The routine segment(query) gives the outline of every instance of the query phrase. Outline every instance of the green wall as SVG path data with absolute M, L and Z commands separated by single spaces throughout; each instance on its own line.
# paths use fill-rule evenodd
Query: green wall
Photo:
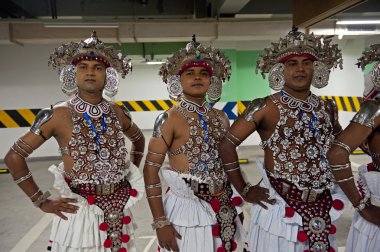
M 222 94 L 221 101 L 236 101 L 240 100 L 244 101 L 253 100 L 253 99 L 266 96 L 270 94 L 270 90 L 267 79 L 263 79 L 260 73 L 256 74 L 255 71 L 257 58 L 259 57 L 260 51 L 247 51 L 227 50 L 223 50 L 230 59 L 232 68 L 232 72 L 230 80 L 224 85 Z
M 270 90 L 267 79 L 264 80 L 260 74 L 255 74 L 256 61 L 261 51 L 241 51 L 234 49 L 221 49 L 230 59 L 232 68 L 232 74 L 230 80 L 224 84 L 221 100 L 225 102 L 232 101 L 244 101 L 253 100 L 253 99 L 266 96 L 270 94 Z M 129 55 L 144 55 L 148 57 L 153 54 L 156 55 L 161 55 L 170 54 L 186 46 L 186 43 L 182 42 L 173 42 L 169 43 L 125 43 L 121 45 L 115 44 L 111 45 L 115 48 Z

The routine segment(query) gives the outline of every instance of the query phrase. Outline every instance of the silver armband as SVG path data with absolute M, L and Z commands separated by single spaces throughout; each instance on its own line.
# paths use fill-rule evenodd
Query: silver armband
M 259 111 L 266 106 L 265 98 L 259 98 L 250 102 L 248 106 L 243 113 L 242 116 L 246 121 L 253 123 L 257 124 L 253 116 L 254 116 L 255 113 Z
M 380 105 L 379 101 L 373 100 L 369 100 L 362 103 L 359 112 L 355 115 L 351 121 L 373 129 L 374 127 L 375 122 L 375 118 L 380 115 Z
M 131 121 L 132 123 L 132 117 L 130 111 L 123 105 L 118 106 L 121 108 L 123 112 Z
M 30 131 L 36 135 L 41 136 L 41 132 L 40 127 L 45 123 L 52 118 L 53 114 L 53 110 L 50 108 L 45 108 L 38 112 L 38 113 L 36 116 L 35 120 L 32 125 L 30 129 Z
M 162 135 L 161 128 L 164 123 L 168 118 L 168 113 L 165 111 L 166 112 L 162 113 L 156 118 L 153 131 L 153 137 L 159 138 L 163 136 Z
M 335 145 L 336 145 L 346 150 L 348 153 L 350 155 L 352 151 L 350 147 L 346 144 L 342 142 L 337 140 L 338 139 L 335 139 L 332 144 Z

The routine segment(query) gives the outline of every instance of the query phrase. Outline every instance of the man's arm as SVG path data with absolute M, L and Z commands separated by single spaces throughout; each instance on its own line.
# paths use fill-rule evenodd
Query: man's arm
M 380 116 L 378 116 L 376 120 L 372 120 L 375 124 L 373 126 L 369 127 L 355 121 L 350 123 L 347 127 L 338 137 L 333 143 L 331 148 L 327 154 L 328 160 L 333 174 L 338 184 L 347 196 L 353 205 L 358 211 L 363 218 L 379 226 L 380 226 L 380 208 L 370 204 L 369 198 L 361 195 L 358 190 L 355 184 L 350 162 L 349 157 L 350 153 L 366 140 L 368 136 L 372 133 L 373 129 L 372 127 L 377 128 L 380 124 Z M 355 117 L 358 118 L 361 112 L 359 111 Z
M 28 156 L 54 134 L 57 116 L 53 117 L 53 110 L 49 109 L 45 109 L 40 111 L 35 120 L 30 130 L 16 141 L 5 156 L 4 160 L 11 173 L 12 176 L 15 182 L 31 200 L 35 206 L 48 213 L 54 213 L 64 219 L 67 219 L 61 212 L 75 213 L 78 208 L 77 206 L 69 204 L 71 202 L 76 202 L 76 200 L 67 198 L 63 199 L 52 200 L 48 199 L 51 193 L 47 192 L 43 193 L 35 182 L 25 160 Z
M 144 178 L 147 198 L 153 218 L 153 222 L 152 226 L 154 230 L 156 230 L 158 241 L 160 246 L 170 251 L 178 251 L 178 246 L 175 238 L 181 239 L 181 237 L 170 223 L 165 214 L 162 198 L 162 188 L 159 175 L 159 171 L 165 158 L 166 153 L 173 140 L 174 132 L 174 124 L 173 119 L 169 119 L 169 112 L 164 112 L 158 116 L 155 122 L 153 133 L 149 143 L 147 156 L 144 167 Z
M 258 204 L 265 208 L 267 207 L 260 201 L 265 201 L 272 204 L 275 202 L 268 199 L 268 189 L 263 188 L 258 185 L 253 186 L 245 181 L 240 171 L 239 163 L 236 148 L 251 134 L 256 130 L 265 112 L 262 111 L 266 104 L 264 99 L 257 99 L 252 101 L 243 114 L 234 122 L 222 141 L 220 142 L 219 151 L 223 164 L 224 169 L 227 174 L 229 180 L 246 201 Z
M 138 168 L 144 155 L 145 143 L 145 138 L 142 132 L 139 128 L 133 121 L 130 113 L 126 107 L 124 106 L 120 106 L 120 108 L 123 112 L 121 118 L 122 118 L 123 126 L 123 132 L 132 143 L 131 149 L 130 152 L 130 158 L 131 162 L 135 164 Z

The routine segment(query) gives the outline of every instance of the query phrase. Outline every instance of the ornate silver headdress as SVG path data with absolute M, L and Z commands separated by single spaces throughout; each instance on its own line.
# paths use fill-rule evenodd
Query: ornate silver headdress
M 297 28 L 293 28 L 284 38 L 280 38 L 279 43 L 271 43 L 271 47 L 266 47 L 259 58 L 258 58 L 256 66 L 256 73 L 260 71 L 264 79 L 265 78 L 265 74 L 274 71 L 274 75 L 276 75 L 283 70 L 283 66 L 279 66 L 278 63 L 282 63 L 294 56 L 304 56 L 309 57 L 315 61 L 314 67 L 318 69 L 316 77 L 313 75 L 315 86 L 319 88 L 327 85 L 329 70 L 334 67 L 339 66 L 342 70 L 342 54 L 337 44 L 332 44 L 330 39 L 323 36 L 316 36 L 313 34 L 307 34 L 297 31 Z M 273 85 L 275 85 L 274 89 L 279 89 L 282 83 Z M 272 68 L 276 66 L 276 70 Z
M 130 60 L 127 56 L 123 56 L 121 52 L 115 50 L 111 47 L 106 45 L 100 40 L 98 38 L 95 31 L 93 31 L 91 37 L 83 41 L 83 40 L 78 43 L 75 42 L 71 42 L 67 44 L 63 44 L 54 50 L 51 54 L 48 61 L 48 65 L 57 70 L 60 75 L 60 80 L 62 83 L 62 91 L 69 95 L 76 92 L 75 73 L 76 69 L 75 65 L 83 60 L 95 60 L 103 63 L 107 67 L 107 71 L 105 91 L 108 96 L 112 96 L 116 94 L 118 86 L 118 75 L 119 73 L 123 79 L 132 68 Z
M 192 41 L 186 45 L 186 48 L 183 48 L 176 52 L 163 63 L 159 71 L 159 74 L 162 78 L 163 82 L 167 84 L 170 98 L 178 101 L 182 94 L 182 88 L 180 84 L 180 74 L 186 69 L 193 66 L 201 66 L 206 68 L 211 77 L 211 84 L 207 93 L 209 101 L 215 102 L 220 99 L 222 88 L 222 83 L 230 78 L 231 72 L 231 67 L 229 59 L 218 49 L 209 46 L 205 46 L 195 41 L 195 35 L 193 35 Z
M 365 75 L 365 84 L 364 82 L 365 87 L 363 95 L 363 99 L 366 100 L 372 99 L 378 96 L 379 96 L 380 84 L 380 44 L 373 44 L 372 46 L 371 44 L 369 49 L 364 51 L 358 61 L 357 65 L 363 70 L 364 70 L 366 65 L 371 63 L 376 62 L 372 69 L 369 73 Z

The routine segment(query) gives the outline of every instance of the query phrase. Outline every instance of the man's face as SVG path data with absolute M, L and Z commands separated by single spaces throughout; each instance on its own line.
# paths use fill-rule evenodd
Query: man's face
M 284 63 L 285 67 L 284 70 L 285 84 L 288 88 L 299 91 L 305 90 L 309 90 L 311 83 L 314 70 L 313 69 L 313 61 L 306 57 L 295 57 L 291 58 Z
M 76 78 L 79 91 L 85 91 L 91 93 L 95 93 L 99 92 L 101 93 L 105 85 L 106 72 L 106 68 L 103 64 L 99 62 L 94 60 L 88 61 L 83 60 L 77 64 Z
M 183 93 L 197 98 L 204 97 L 209 88 L 210 84 L 210 77 L 206 68 L 202 67 L 190 67 L 183 72 L 180 77 L 181 84 L 183 89 Z

